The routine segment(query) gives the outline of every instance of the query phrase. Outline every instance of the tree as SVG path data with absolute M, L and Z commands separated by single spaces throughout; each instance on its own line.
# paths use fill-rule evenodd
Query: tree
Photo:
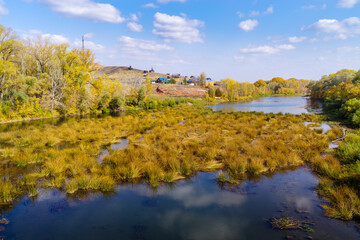
M 171 84 L 176 84 L 176 80 L 173 78 L 171 78 L 169 82 Z
M 214 88 L 210 88 L 209 87 L 208 94 L 211 99 L 214 99 L 215 97 L 215 92 Z
M 218 97 L 222 97 L 223 94 L 220 88 L 216 88 L 215 92 L 215 96 Z
M 123 96 L 120 95 L 118 96 L 113 97 L 109 104 L 109 108 L 114 112 L 114 111 L 118 111 L 123 105 L 124 107 L 124 101 L 125 103 Z
M 200 85 L 204 87 L 206 84 L 206 75 L 203 71 L 203 73 L 201 73 L 200 77 L 199 81 L 200 79 Z
M 353 83 L 360 83 L 360 69 L 356 74 L 353 80 L 352 79 Z
M 147 76 L 145 85 L 146 87 L 146 95 L 149 96 L 152 94 L 153 88 L 152 86 L 150 77 L 148 77 Z

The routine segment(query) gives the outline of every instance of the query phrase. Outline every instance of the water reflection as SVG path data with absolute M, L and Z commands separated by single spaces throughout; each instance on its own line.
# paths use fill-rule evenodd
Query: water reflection
M 310 236 L 316 239 L 359 239 L 360 235 L 353 223 L 345 223 L 325 217 L 320 206 L 323 202 L 318 198 L 314 188 L 317 184 L 317 180 L 309 170 L 302 168 L 294 171 L 290 171 L 269 177 L 263 177 L 255 182 L 246 180 L 236 187 L 230 188 L 220 188 L 215 181 L 216 173 L 200 173 L 190 180 L 185 180 L 178 182 L 174 185 L 162 185 L 155 190 L 143 184 L 119 186 L 111 196 L 105 196 L 100 193 L 88 193 L 85 199 L 71 198 L 57 190 L 42 189 L 38 197 L 33 200 L 26 198 L 5 215 L 10 221 L 3 234 L 8 239 L 200 239 L 279 239 L 290 236 L 294 239 L 303 239 Z M 271 217 L 279 217 L 283 215 L 314 223 L 314 233 L 308 233 L 301 231 L 282 232 L 273 230 L 268 221 Z
M 284 113 L 295 114 L 299 115 L 302 114 L 306 114 L 314 112 L 319 112 L 319 109 L 321 109 L 321 104 L 306 97 L 300 96 L 295 97 L 267 97 L 256 99 L 250 102 L 245 103 L 223 104 L 213 105 L 215 106 L 208 106 L 215 111 L 232 112 L 236 112 L 240 111 L 245 112 L 250 112 L 257 111 L 255 112 L 274 113 Z

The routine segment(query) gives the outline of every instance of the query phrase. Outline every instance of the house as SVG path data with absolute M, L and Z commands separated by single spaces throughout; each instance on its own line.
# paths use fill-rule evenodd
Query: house
M 191 78 L 187 80 L 187 84 L 192 86 L 196 85 L 200 85 L 200 79 L 196 78 Z
M 181 74 L 172 74 L 172 78 L 180 78 L 181 76 Z
M 170 82 L 169 81 L 167 78 L 163 78 L 161 77 L 157 79 L 156 82 L 157 83 L 165 84 Z
M 215 82 L 216 81 L 214 81 L 210 78 L 206 78 L 205 85 L 207 87 L 213 87 Z

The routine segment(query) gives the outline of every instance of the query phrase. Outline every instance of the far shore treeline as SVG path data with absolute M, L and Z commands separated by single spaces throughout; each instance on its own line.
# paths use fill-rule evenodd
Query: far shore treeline
M 12 29 L 0 25 L 0 121 L 15 119 L 43 117 L 118 110 L 124 106 L 148 108 L 155 108 L 159 106 L 171 106 L 194 100 L 181 98 L 155 99 L 150 96 L 153 90 L 149 78 L 142 86 L 125 93 L 122 88 L 120 81 L 110 79 L 105 75 L 98 77 L 94 77 L 94 73 L 98 70 L 99 66 L 95 61 L 95 56 L 89 49 L 71 49 L 68 44 L 54 44 L 47 39 L 40 37 L 33 39 L 20 40 Z M 218 86 L 209 88 L 204 98 L 210 101 L 217 99 L 228 101 L 236 101 L 247 97 L 262 96 L 277 94 L 303 94 L 307 92 L 308 80 L 302 80 L 292 79 L 286 80 L 276 77 L 269 81 L 260 80 L 254 83 L 241 83 L 232 79 L 226 79 L 221 81 Z

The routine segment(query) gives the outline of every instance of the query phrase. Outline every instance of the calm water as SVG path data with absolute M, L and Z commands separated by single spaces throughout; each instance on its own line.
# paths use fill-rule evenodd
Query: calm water
M 236 112 L 240 111 L 247 112 L 252 112 L 252 111 L 268 113 L 281 113 L 300 114 L 313 112 L 314 110 L 319 109 L 319 106 L 315 105 L 316 103 L 311 102 L 310 99 L 300 96 L 293 97 L 268 97 L 260 98 L 250 102 L 244 103 L 224 104 L 220 104 L 212 106 L 208 106 L 215 111 L 232 112 Z
M 34 198 L 24 197 L 10 209 L 2 211 L 1 215 L 10 221 L 9 225 L 0 224 L 0 235 L 7 239 L 161 239 L 197 239 L 201 240 L 232 239 L 311 239 L 360 239 L 360 231 L 354 222 L 345 222 L 325 217 L 321 205 L 325 203 L 318 197 L 315 188 L 318 182 L 317 178 L 307 168 L 301 168 L 276 173 L 271 176 L 264 176 L 254 180 L 244 180 L 238 187 L 220 186 L 215 179 L 218 173 L 200 173 L 188 180 L 183 180 L 171 185 L 163 185 L 154 190 L 145 184 L 123 185 L 118 186 L 113 193 L 105 195 L 101 193 L 84 193 L 77 196 L 70 196 L 57 190 L 41 189 L 39 195 Z M 309 102 L 303 97 L 278 97 L 260 99 L 251 103 L 213 106 L 214 110 L 233 111 L 255 111 L 276 112 L 306 113 Z M 307 232 L 303 230 L 281 231 L 272 229 L 269 218 L 287 216 L 294 217 L 309 227 Z M 124 148 L 127 144 L 126 139 L 113 146 L 114 150 Z M 99 155 L 98 162 L 103 158 Z
M 11 221 L 2 234 L 8 239 L 186 239 L 281 239 L 288 236 L 294 239 L 304 239 L 310 235 L 314 239 L 360 239 L 360 233 L 354 224 L 326 218 L 320 205 L 324 203 L 318 198 L 314 188 L 317 184 L 317 179 L 305 167 L 300 169 L 277 174 L 271 177 L 263 177 L 256 181 L 244 181 L 240 186 L 233 188 L 221 188 L 215 181 L 216 173 L 200 173 L 190 180 L 179 182 L 171 186 L 162 186 L 155 190 L 141 184 L 130 186 L 119 186 L 113 194 L 108 196 L 93 193 L 86 196 L 82 196 L 82 200 L 72 199 L 57 190 L 42 190 L 39 196 L 34 199 L 25 198 L 9 212 L 3 215 Z M 307 232 L 299 230 L 291 231 L 283 231 L 273 230 L 268 221 L 271 217 L 290 216 L 307 223 L 314 232 Z

